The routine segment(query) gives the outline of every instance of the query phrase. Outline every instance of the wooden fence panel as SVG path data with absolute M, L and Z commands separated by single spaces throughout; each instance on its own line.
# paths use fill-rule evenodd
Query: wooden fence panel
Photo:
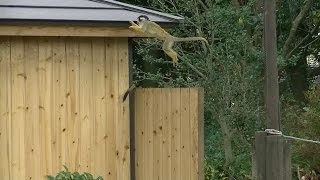
M 204 180 L 203 167 L 203 94 L 202 89 L 194 88 L 177 88 L 173 89 L 165 88 L 154 88 L 142 89 L 138 88 L 135 92 L 135 144 L 135 170 L 136 180 Z
M 129 102 L 120 101 L 129 84 L 128 65 L 128 38 L 48 37 L 0 37 L 0 171 L 1 177 L 7 180 L 36 179 L 45 179 L 45 175 L 53 175 L 63 169 L 63 165 L 67 165 L 70 171 L 86 171 L 95 175 L 102 175 L 105 179 L 128 180 L 130 175 Z

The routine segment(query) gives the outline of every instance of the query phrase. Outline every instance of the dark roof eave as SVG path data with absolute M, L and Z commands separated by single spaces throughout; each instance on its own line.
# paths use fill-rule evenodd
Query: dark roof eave
M 22 25 L 20 24 L 27 25 L 61 25 L 61 26 L 65 25 L 84 26 L 99 26 L 118 27 L 123 27 L 128 26 L 128 28 L 130 24 L 129 22 L 121 21 L 97 21 L 95 20 L 91 21 L 85 20 L 87 21 L 64 20 L 53 20 L 49 19 L 35 20 L 34 19 L 30 20 L 12 19 L 0 19 L 0 24 L 13 25 Z M 171 27 L 176 26 L 180 23 L 176 22 L 157 22 L 160 26 L 165 27 Z

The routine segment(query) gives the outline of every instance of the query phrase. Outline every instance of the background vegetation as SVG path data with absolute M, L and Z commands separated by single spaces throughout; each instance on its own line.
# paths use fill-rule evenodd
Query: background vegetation
M 188 67 L 185 62 L 181 62 L 177 68 L 173 67 L 171 61 L 161 52 L 161 43 L 153 39 L 136 41 L 134 50 L 135 54 L 135 81 L 139 86 L 148 87 L 193 87 L 200 86 L 205 88 L 205 139 L 206 179 L 251 179 L 251 156 L 254 132 L 265 128 L 264 101 L 264 57 L 262 49 L 263 39 L 263 17 L 262 0 L 138 0 L 122 0 L 125 2 L 185 17 L 185 23 L 169 30 L 173 35 L 181 37 L 192 36 L 202 36 L 209 40 L 210 46 L 210 54 L 206 57 L 198 42 L 181 43 L 176 46 L 176 50 L 208 78 L 203 78 Z M 282 130 L 285 134 L 312 139 L 319 140 L 320 132 L 320 81 L 319 52 L 320 1 L 310 0 L 289 0 L 285 1 L 277 1 L 278 62 L 281 103 L 281 112 Z M 293 152 L 294 175 L 298 166 L 303 172 L 311 171 L 320 172 L 320 146 L 306 143 L 294 143 Z

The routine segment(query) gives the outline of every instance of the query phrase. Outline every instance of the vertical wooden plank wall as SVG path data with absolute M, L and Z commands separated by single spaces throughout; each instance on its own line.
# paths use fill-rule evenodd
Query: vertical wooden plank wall
M 61 170 L 66 164 L 70 171 L 76 170 L 82 172 L 86 171 L 93 174 L 102 176 L 106 179 L 129 180 L 130 171 L 129 142 L 129 109 L 128 101 L 122 103 L 121 98 L 129 86 L 128 63 L 128 38 L 88 38 L 66 37 L 0 37 L 0 170 L 1 177 L 7 180 L 36 179 L 45 179 L 45 175 L 53 175 Z
M 163 88 L 159 89 L 155 88 L 149 88 L 145 89 L 137 89 L 135 92 L 135 142 L 135 170 L 136 180 L 204 180 L 203 167 L 203 94 L 202 89 L 194 88 L 174 88 L 176 89 Z

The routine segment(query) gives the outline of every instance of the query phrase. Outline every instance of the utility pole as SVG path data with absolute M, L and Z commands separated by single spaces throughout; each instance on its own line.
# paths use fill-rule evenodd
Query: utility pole
M 266 79 L 266 91 L 265 96 L 267 120 L 267 128 L 272 129 L 280 130 L 279 109 L 279 89 L 278 78 L 277 57 L 276 59 L 277 53 L 277 47 L 276 24 L 276 4 L 275 0 L 264 0 L 264 45 L 266 69 L 265 77 Z
M 263 0 L 264 4 L 264 41 L 265 63 L 265 90 L 266 120 L 266 127 L 269 129 L 280 130 L 279 105 L 279 88 L 278 79 L 277 56 L 277 45 L 276 22 L 276 0 Z M 255 169 L 257 174 L 255 175 L 258 180 L 291 180 L 291 174 L 290 143 L 284 139 L 282 135 L 278 134 L 269 134 L 265 131 L 256 132 L 255 141 L 255 157 L 256 165 Z

